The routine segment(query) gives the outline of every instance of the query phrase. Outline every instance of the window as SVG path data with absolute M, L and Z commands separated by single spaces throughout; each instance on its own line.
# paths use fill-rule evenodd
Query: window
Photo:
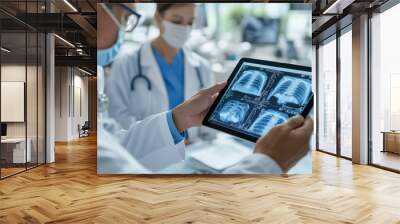
M 336 135 L 336 97 L 337 93 L 336 88 L 336 40 L 334 39 L 330 41 L 319 46 L 318 51 L 318 121 L 318 149 L 324 151 L 331 153 L 336 153 Z
M 397 170 L 400 170 L 400 106 L 399 100 L 400 92 L 400 64 L 398 58 L 398 52 L 400 52 L 400 45 L 398 41 L 400 38 L 400 32 L 394 27 L 398 27 L 398 21 L 400 21 L 400 5 L 397 5 L 381 13 L 374 15 L 371 20 L 371 38 L 372 42 L 371 55 L 372 65 L 371 78 L 371 97 L 370 102 L 371 106 L 370 117 L 372 123 L 370 127 L 372 145 L 371 160 L 373 164 Z
M 341 35 L 340 40 L 340 151 L 341 156 L 352 158 L 352 33 L 350 29 L 349 31 Z

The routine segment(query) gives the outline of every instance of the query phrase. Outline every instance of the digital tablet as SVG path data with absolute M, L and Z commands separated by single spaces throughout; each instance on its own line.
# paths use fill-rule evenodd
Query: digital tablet
M 203 121 L 203 125 L 255 142 L 260 137 L 264 135 L 273 127 L 285 122 L 291 117 L 299 114 L 306 118 L 313 106 L 313 99 L 311 75 L 311 67 L 246 58 L 242 58 L 233 71 L 227 82 L 227 84 L 221 91 Z

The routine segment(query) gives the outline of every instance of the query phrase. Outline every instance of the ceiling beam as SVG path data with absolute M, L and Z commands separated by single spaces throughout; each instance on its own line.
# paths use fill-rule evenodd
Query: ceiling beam
M 55 56 L 55 65 L 58 66 L 74 66 L 87 67 L 93 69 L 91 70 L 95 70 L 97 63 L 96 58 L 91 56 Z
M 323 12 L 323 14 L 328 15 L 328 14 L 333 15 L 343 14 L 343 11 L 354 2 L 356 1 L 354 0 L 336 0 L 326 8 Z
M 67 16 L 83 29 L 89 37 L 94 38 L 96 38 L 97 34 L 96 28 L 93 27 L 82 15 L 78 14 L 68 14 Z

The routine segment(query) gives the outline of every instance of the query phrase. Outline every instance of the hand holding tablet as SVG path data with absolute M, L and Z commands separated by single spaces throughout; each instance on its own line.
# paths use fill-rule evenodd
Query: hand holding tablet
M 275 161 L 281 168 L 283 172 L 287 172 L 291 168 L 302 158 L 309 152 L 309 141 L 313 131 L 313 121 L 309 117 L 305 119 L 301 116 L 298 115 L 291 118 L 286 122 L 277 126 L 269 131 L 268 134 L 263 136 L 257 141 L 255 149 L 255 153 L 259 153 L 267 155 Z
M 242 58 L 235 68 L 226 85 L 221 91 L 208 112 L 203 121 L 204 125 L 251 141 L 256 142 L 259 137 L 266 134 L 272 127 L 284 123 L 291 117 L 298 115 L 307 116 L 313 106 L 313 99 L 311 79 L 311 68 L 303 66 L 287 64 L 247 58 Z

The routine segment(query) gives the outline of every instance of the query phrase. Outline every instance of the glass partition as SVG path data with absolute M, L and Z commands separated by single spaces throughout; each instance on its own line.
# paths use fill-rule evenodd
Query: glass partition
M 37 165 L 38 152 L 37 154 L 38 146 L 37 136 L 38 108 L 37 96 L 38 91 L 37 84 L 38 68 L 37 64 L 38 60 L 38 52 L 37 45 L 38 37 L 37 33 L 31 32 L 33 33 L 27 33 L 27 50 L 28 54 L 27 69 L 27 79 L 26 83 L 27 93 L 26 97 L 27 123 L 27 150 L 32 153 L 29 154 L 30 158 L 26 166 L 29 168 Z
M 26 32 L 17 32 L 3 33 L 1 35 L 1 44 L 2 48 L 8 51 L 2 50 L 1 65 L 1 104 L 0 108 L 1 112 L 2 135 L 1 144 L 2 172 L 1 170 L 2 177 L 9 176 L 22 171 L 26 170 L 26 162 L 31 162 L 31 152 L 27 143 L 26 106 L 26 96 L 27 84 L 26 86 L 27 70 L 26 62 L 27 58 L 26 37 Z
M 44 50 L 45 38 L 44 34 L 42 34 L 33 29 L 27 29 L 27 50 L 28 54 L 27 67 L 27 97 L 26 101 L 27 107 L 27 140 L 29 147 L 26 149 L 31 151 L 31 161 L 27 165 L 28 168 L 34 167 L 43 162 L 44 160 L 44 149 L 45 147 L 43 143 L 44 112 L 43 108 L 44 104 L 44 97 L 45 87 L 42 82 L 43 82 L 43 69 L 45 52 Z M 40 1 L 36 1 L 34 2 L 27 2 L 27 6 L 26 11 L 29 13 L 40 13 L 44 12 L 44 2 Z M 39 19 L 36 15 L 33 19 Z M 39 134 L 40 130 L 42 134 Z
M 1 49 L 0 66 L 0 88 L 1 92 L 0 103 L 1 138 L 0 151 L 0 178 L 2 179 L 9 176 L 29 169 L 45 162 L 45 70 L 44 68 L 46 56 L 45 48 L 46 40 L 44 34 L 17 19 L 29 13 L 37 13 L 43 11 L 44 1 L 0 1 L 0 7 L 8 12 L 7 14 L 0 12 L 0 45 Z
M 37 132 L 38 130 L 37 137 L 37 161 L 39 165 L 45 163 L 46 155 L 45 147 L 46 149 L 45 140 L 45 123 L 46 125 L 45 116 L 45 110 L 46 88 L 45 78 L 46 52 L 45 44 L 46 44 L 45 34 L 39 32 L 38 37 L 38 56 L 37 73 L 38 71 L 37 78 L 37 103 L 38 101 L 37 110 Z

